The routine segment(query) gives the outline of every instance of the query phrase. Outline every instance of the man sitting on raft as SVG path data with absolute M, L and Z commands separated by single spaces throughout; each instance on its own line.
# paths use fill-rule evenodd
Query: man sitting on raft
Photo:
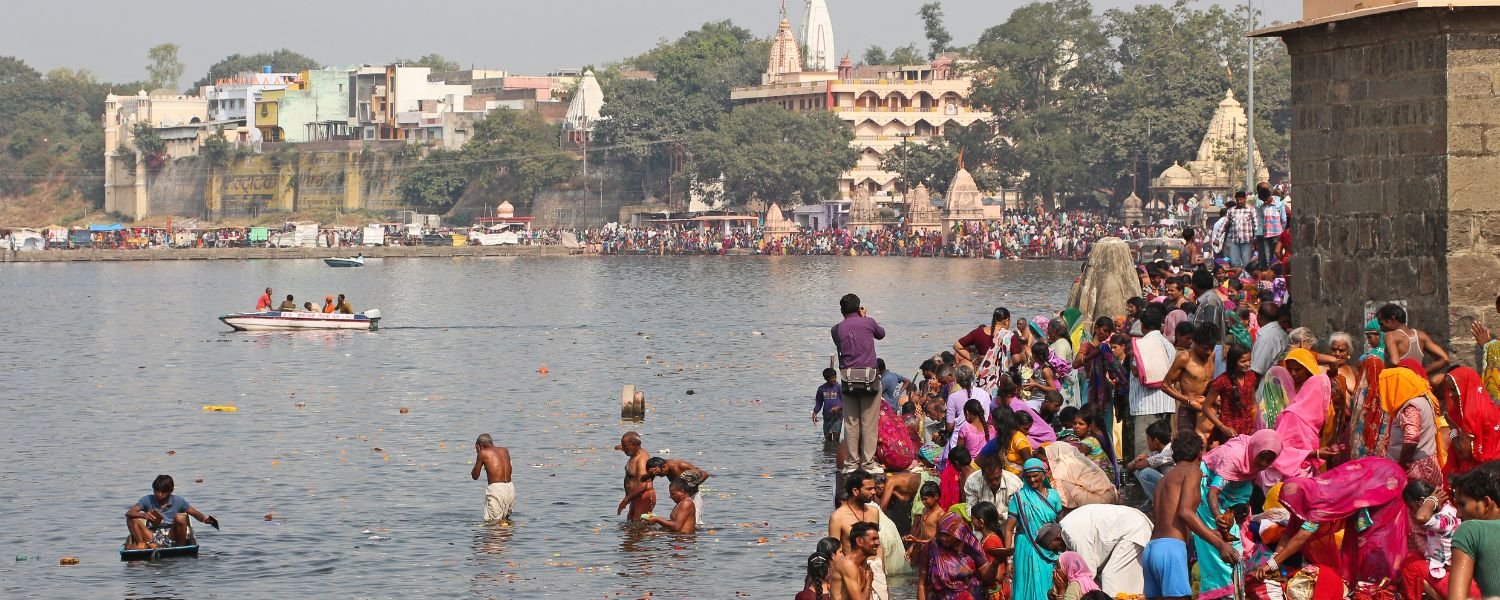
M 125 513 L 130 536 L 127 548 L 132 550 L 161 548 L 187 545 L 191 535 L 188 516 L 218 528 L 218 520 L 212 516 L 205 515 L 193 508 L 185 498 L 173 495 L 174 481 L 169 475 L 158 475 L 152 485 L 153 493 L 143 497 Z

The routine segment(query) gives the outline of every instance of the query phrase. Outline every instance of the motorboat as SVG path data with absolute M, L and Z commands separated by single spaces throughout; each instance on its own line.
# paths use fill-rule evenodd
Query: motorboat
M 371 309 L 361 313 L 351 314 L 279 311 L 271 311 L 227 314 L 218 318 L 224 323 L 237 331 L 310 330 L 376 330 L 381 317 L 379 309 Z
M 361 255 L 350 258 L 345 258 L 335 257 L 323 259 L 326 265 L 332 267 L 361 267 L 365 265 L 365 258 Z

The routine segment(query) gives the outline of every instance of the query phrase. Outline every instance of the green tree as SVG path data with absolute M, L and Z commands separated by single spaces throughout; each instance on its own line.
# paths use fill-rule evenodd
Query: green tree
M 460 64 L 435 53 L 430 53 L 417 59 L 398 59 L 395 63 L 418 67 L 429 67 L 433 73 L 458 71 L 462 69 Z
M 548 124 L 537 111 L 496 110 L 491 112 L 474 126 L 474 137 L 463 149 L 464 158 L 475 165 L 471 174 L 492 184 L 499 180 L 521 193 L 521 200 L 529 205 L 541 188 L 567 180 L 573 172 L 575 160 L 572 155 L 559 149 L 557 145 L 561 133 L 560 126 Z
M 148 79 L 154 88 L 164 88 L 175 89 L 184 71 L 184 66 L 178 57 L 179 46 L 172 43 L 163 43 L 150 48 L 147 56 L 150 63 L 147 67 Z
M 944 25 L 941 2 L 931 2 L 922 5 L 917 14 L 923 21 L 925 36 L 929 43 L 929 59 L 935 59 L 939 53 L 945 52 L 951 49 L 952 36 Z
M 878 45 L 872 45 L 864 51 L 861 61 L 864 65 L 879 65 L 888 64 L 889 58 L 884 48 Z
M 461 198 L 469 183 L 472 167 L 464 162 L 465 152 L 439 149 L 433 151 L 405 175 L 397 188 L 404 201 L 410 205 L 445 213 Z
M 944 130 L 944 134 L 923 143 L 901 143 L 885 154 L 880 168 L 901 175 L 903 182 L 909 180 L 909 187 L 924 184 L 935 194 L 942 194 L 948 189 L 957 170 L 960 156 L 981 190 L 994 192 L 1007 186 L 1000 170 L 1006 159 L 1010 148 L 996 135 L 992 123 L 976 122 L 966 127 L 951 126 Z
M 618 83 L 605 95 L 608 99 L 601 110 L 601 120 L 594 131 L 596 146 L 607 148 L 602 155 L 607 159 L 618 162 L 634 185 L 640 187 L 643 198 L 663 194 L 673 166 L 681 157 L 681 152 L 688 135 L 713 128 L 724 113 L 724 108 L 708 94 L 683 95 L 670 84 L 648 80 L 626 80 Z
M 722 120 L 718 131 L 706 131 L 694 135 L 689 148 L 691 155 L 690 171 L 701 190 L 708 191 L 712 183 L 722 179 L 724 194 L 729 201 L 742 204 L 751 199 L 788 204 L 813 201 L 836 193 L 839 175 L 857 163 L 858 151 L 850 146 L 853 136 L 852 130 L 829 111 L 791 112 L 769 103 L 738 109 Z
M 1023 191 L 1041 196 L 1049 210 L 1055 208 L 1058 195 L 1086 194 L 1095 191 L 1103 178 L 1097 171 L 1096 131 L 1103 95 L 1112 74 L 1108 57 L 1109 43 L 1087 0 L 1057 0 L 1023 6 L 1013 11 L 1006 23 L 985 31 L 976 46 L 976 79 L 970 101 L 994 114 L 997 128 L 1011 138 L 1015 147 L 1001 167 L 1005 175 L 1020 179 Z
M 233 54 L 213 64 L 205 75 L 193 84 L 194 89 L 212 84 L 217 80 L 248 72 L 260 72 L 264 66 L 270 66 L 273 72 L 288 73 L 296 73 L 306 70 L 314 70 L 322 67 L 322 63 L 312 58 L 283 48 L 270 52 L 257 53 L 249 55 Z
M 728 108 L 730 88 L 758 84 L 769 55 L 769 42 L 758 39 L 749 31 L 726 20 L 706 23 L 697 30 L 689 31 L 673 43 L 664 42 L 654 49 L 626 61 L 635 67 L 653 72 L 658 80 L 688 95 L 704 93 Z
M 914 65 L 925 64 L 929 61 L 924 58 L 921 52 L 916 45 L 914 43 L 899 47 L 892 50 L 888 58 L 888 64 L 897 65 Z

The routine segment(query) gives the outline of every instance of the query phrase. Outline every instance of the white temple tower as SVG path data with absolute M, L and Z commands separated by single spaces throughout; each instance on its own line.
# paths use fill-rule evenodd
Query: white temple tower
M 806 70 L 813 72 L 834 72 L 837 61 L 832 21 L 825 0 L 807 0 L 801 24 L 801 34 L 803 46 L 806 50 Z

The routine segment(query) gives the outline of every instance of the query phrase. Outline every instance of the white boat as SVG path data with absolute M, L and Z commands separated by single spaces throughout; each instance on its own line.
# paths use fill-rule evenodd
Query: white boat
M 378 309 L 372 309 L 356 314 L 269 311 L 245 313 L 235 313 L 218 317 L 221 321 L 237 331 L 303 330 L 326 329 L 355 330 L 376 330 L 381 316 Z
M 325 264 L 331 267 L 361 267 L 365 265 L 365 260 L 361 255 L 350 258 L 341 258 L 337 257 L 324 259 Z

